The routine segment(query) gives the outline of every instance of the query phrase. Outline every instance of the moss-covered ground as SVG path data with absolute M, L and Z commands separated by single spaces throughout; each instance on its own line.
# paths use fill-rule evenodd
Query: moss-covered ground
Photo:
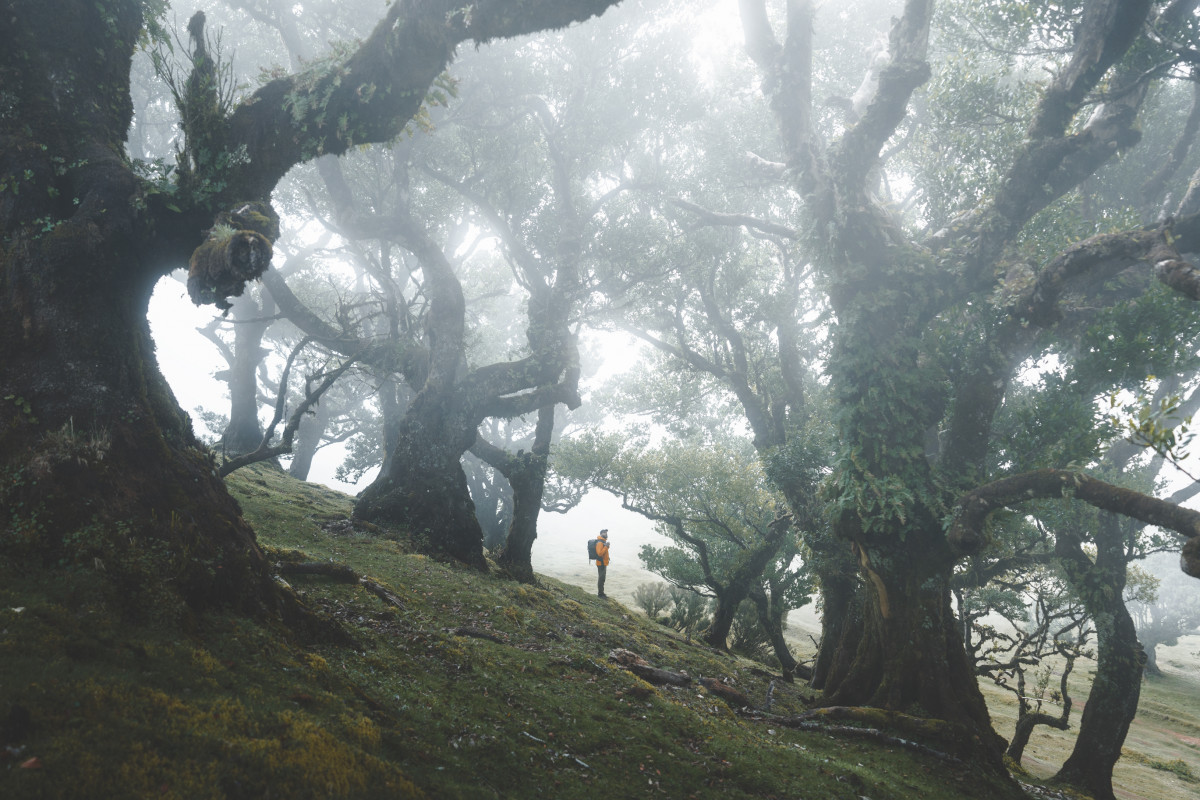
M 1015 783 L 926 750 L 830 730 L 796 730 L 780 719 L 806 710 L 806 688 L 778 681 L 763 665 L 703 648 L 614 602 L 547 578 L 532 586 L 438 562 L 413 553 L 395 532 L 350 525 L 351 498 L 259 466 L 238 471 L 227 481 L 273 561 L 345 564 L 369 583 L 287 573 L 285 579 L 312 609 L 339 620 L 357 645 L 303 644 L 281 626 L 225 614 L 181 615 L 173 608 L 129 609 L 97 563 L 34 570 L 0 564 L 0 798 L 531 798 L 869 798 L 873 800 L 1023 797 Z M 613 663 L 610 652 L 628 649 L 660 669 L 719 679 L 745 695 L 760 714 L 742 714 L 696 681 L 682 687 L 654 686 Z

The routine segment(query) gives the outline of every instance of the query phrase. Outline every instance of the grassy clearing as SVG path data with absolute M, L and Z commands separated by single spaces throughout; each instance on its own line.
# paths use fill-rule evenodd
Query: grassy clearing
M 597 600 L 589 591 L 547 578 L 537 588 L 443 564 L 409 552 L 400 537 L 348 525 L 350 498 L 258 467 L 231 475 L 229 482 L 273 560 L 336 561 L 390 591 L 388 602 L 363 585 L 293 575 L 287 579 L 306 602 L 341 621 L 359 646 L 300 646 L 281 629 L 218 613 L 186 621 L 152 608 L 131 621 L 96 568 L 18 573 L 0 562 L 0 739 L 0 796 L 7 798 L 106 797 L 221 798 L 288 797 L 585 798 L 659 796 L 675 798 L 1020 798 L 1012 784 L 919 752 L 872 740 L 790 729 L 770 719 L 749 720 L 696 682 L 681 688 L 652 686 L 609 660 L 612 649 L 627 648 L 659 668 L 722 679 L 763 707 L 773 680 L 763 666 L 689 643 L 616 602 Z M 775 683 L 771 713 L 786 716 L 806 709 L 804 687 Z M 1139 766 L 1190 786 L 1170 757 L 1148 754 L 1166 767 Z
M 1200 797 L 1200 657 L 1200 637 L 1185 638 L 1177 647 L 1160 649 L 1159 661 L 1165 676 L 1147 678 L 1143 681 L 1138 712 L 1127 736 L 1122 756 L 1114 771 L 1114 789 L 1117 797 L 1129 800 L 1171 800 L 1188 797 Z M 1094 661 L 1081 661 L 1069 681 L 1074 704 L 1071 728 L 1068 732 L 1039 727 L 1027 747 L 1022 765 L 1032 777 L 1045 778 L 1052 776 L 1070 754 L 1094 669 Z M 984 682 L 982 686 L 997 730 L 1003 735 L 1010 736 L 1015 726 L 1017 710 L 1012 695 Z

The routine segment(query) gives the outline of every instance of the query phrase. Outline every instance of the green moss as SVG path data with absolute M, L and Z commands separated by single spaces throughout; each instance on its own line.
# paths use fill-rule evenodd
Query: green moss
M 981 800 L 1019 797 L 1010 784 L 906 750 L 748 719 L 698 686 L 655 687 L 607 660 L 611 648 L 632 646 L 656 666 L 697 676 L 719 676 L 762 705 L 771 679 L 758 664 L 671 639 L 671 632 L 619 606 L 547 578 L 534 588 L 406 552 L 402 531 L 368 532 L 341 524 L 352 508 L 352 499 L 256 464 L 227 479 L 272 561 L 333 560 L 385 584 L 400 605 L 384 601 L 363 586 L 289 574 L 288 580 L 306 604 L 342 622 L 359 645 L 302 647 L 285 629 L 219 612 L 183 624 L 127 621 L 94 574 L 0 569 L 0 724 L 18 707 L 28 711 L 34 727 L 19 738 L 20 758 L 39 757 L 42 769 L 0 768 L 0 796 L 11 798 L 90 796 L 212 798 L 257 797 L 416 797 L 459 798 L 544 796 L 572 798 L 664 796 L 714 798 L 961 798 L 964 784 Z M 808 708 L 805 687 L 775 683 L 773 714 L 794 715 Z
M 1165 760 L 1145 756 L 1139 753 L 1123 753 L 1124 756 L 1137 761 L 1152 769 L 1170 773 L 1188 783 L 1196 784 L 1200 783 L 1200 777 L 1188 762 L 1181 758 Z

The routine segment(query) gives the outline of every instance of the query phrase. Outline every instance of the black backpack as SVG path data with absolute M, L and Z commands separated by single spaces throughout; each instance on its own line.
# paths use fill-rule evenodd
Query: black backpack
M 598 539 L 590 539 L 587 544 L 588 559 L 595 560 L 600 559 L 596 549 Z

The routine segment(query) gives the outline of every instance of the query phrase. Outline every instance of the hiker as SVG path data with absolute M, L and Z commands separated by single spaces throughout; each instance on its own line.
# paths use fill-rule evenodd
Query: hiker
M 609 555 L 608 533 L 608 529 L 601 529 L 595 548 L 597 557 L 595 562 L 598 570 L 598 598 L 607 598 L 604 589 L 606 570 L 610 560 Z

